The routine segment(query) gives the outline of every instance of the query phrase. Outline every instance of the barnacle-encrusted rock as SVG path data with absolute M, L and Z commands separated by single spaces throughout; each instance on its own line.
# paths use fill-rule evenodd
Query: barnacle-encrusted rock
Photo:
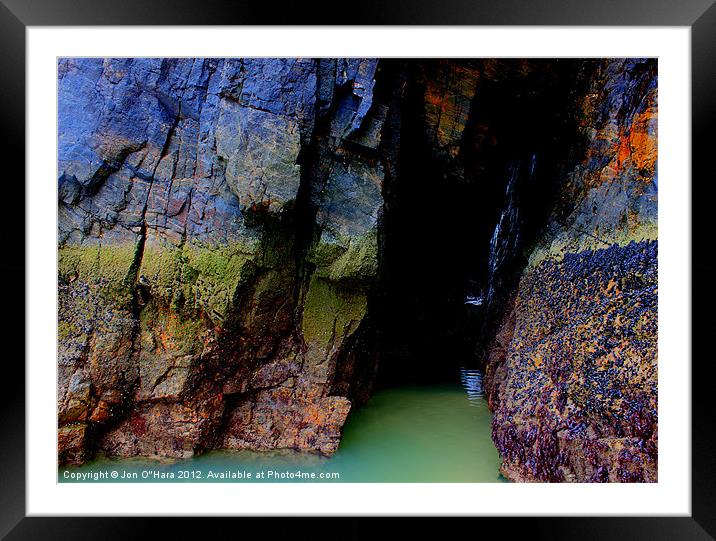
M 493 436 L 503 458 L 503 471 L 509 478 L 520 481 L 657 481 L 657 246 L 654 240 L 567 255 L 562 261 L 546 260 L 524 275 L 498 342 L 492 349 L 489 367 L 489 400 L 494 411 Z

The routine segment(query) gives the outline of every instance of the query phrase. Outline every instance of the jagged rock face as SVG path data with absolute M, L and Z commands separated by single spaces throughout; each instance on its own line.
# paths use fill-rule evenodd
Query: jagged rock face
M 623 245 L 633 240 L 656 239 L 658 181 L 657 158 L 657 66 L 654 60 L 623 59 L 610 61 L 593 61 L 585 64 L 583 75 L 589 81 L 584 94 L 577 97 L 576 117 L 584 148 L 580 150 L 577 163 L 559 184 L 558 199 L 547 230 L 531 257 L 531 265 L 543 258 L 593 248 L 603 248 L 615 243 Z
M 529 253 L 529 261 L 514 292 L 507 298 L 502 317 L 488 351 L 485 382 L 493 417 L 493 438 L 503 458 L 503 474 L 517 481 L 639 481 L 657 481 L 657 283 L 656 62 L 651 60 L 585 61 L 581 77 L 586 80 L 586 91 L 578 96 L 575 111 L 584 143 L 574 166 L 559 184 L 558 197 L 548 224 Z
M 366 292 L 376 268 L 376 224 L 381 206 L 382 167 L 376 155 L 385 109 L 372 101 L 376 60 L 250 59 L 62 59 L 58 66 L 59 94 L 59 448 L 61 462 L 81 462 L 98 449 L 115 456 L 148 455 L 183 457 L 216 446 L 259 449 L 282 447 L 334 452 L 351 403 L 347 396 L 328 396 L 335 368 L 335 356 L 360 323 L 366 311 Z

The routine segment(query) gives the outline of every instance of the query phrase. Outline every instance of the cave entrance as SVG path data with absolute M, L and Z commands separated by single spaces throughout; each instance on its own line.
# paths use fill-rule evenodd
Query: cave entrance
M 445 70 L 440 60 L 417 62 L 385 61 L 381 69 L 395 72 L 384 80 L 398 80 L 403 87 L 400 97 L 400 122 L 396 124 L 394 138 L 399 144 L 393 176 L 385 179 L 379 286 L 369 309 L 375 333 L 379 367 L 377 382 L 379 387 L 418 383 L 457 382 L 461 367 L 481 369 L 481 360 L 475 352 L 486 331 L 525 262 L 523 252 L 544 225 L 554 203 L 553 183 L 567 159 L 567 149 L 574 148 L 574 127 L 569 120 L 570 91 L 574 90 L 576 62 L 532 61 L 531 73 L 525 74 L 515 60 L 492 77 L 479 75 L 485 72 L 483 61 L 465 61 L 462 67 L 473 70 L 478 79 L 457 153 L 448 154 L 438 146 L 426 112 L 426 77 Z

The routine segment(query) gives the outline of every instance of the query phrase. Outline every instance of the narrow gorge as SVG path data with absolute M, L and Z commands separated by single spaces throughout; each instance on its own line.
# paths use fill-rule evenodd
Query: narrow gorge
M 100 456 L 187 459 L 215 450 L 256 451 L 291 450 L 332 457 L 341 446 L 344 425 L 382 391 L 404 387 L 459 383 L 460 374 L 477 374 L 491 413 L 490 434 L 505 478 L 517 482 L 655 482 L 657 478 L 657 63 L 656 59 L 131 59 L 64 58 L 58 61 L 58 450 L 60 465 L 79 465 Z

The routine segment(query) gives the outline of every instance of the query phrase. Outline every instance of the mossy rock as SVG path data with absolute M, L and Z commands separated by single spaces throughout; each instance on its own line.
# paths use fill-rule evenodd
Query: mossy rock
M 378 260 L 377 233 L 375 229 L 361 237 L 348 240 L 346 249 L 342 244 L 321 241 L 314 246 L 309 255 L 309 260 L 316 265 L 316 271 L 317 275 L 337 283 L 345 283 L 355 285 L 368 285 L 377 277 Z
M 628 245 L 632 242 L 638 242 L 658 239 L 658 223 L 650 221 L 604 232 L 597 231 L 595 235 L 580 232 L 569 229 L 563 231 L 543 244 L 535 247 L 530 255 L 528 263 L 528 269 L 536 268 L 542 261 L 549 260 L 561 261 L 567 253 L 577 253 L 588 250 L 597 250 L 606 248 L 612 245 L 617 245 L 623 247 Z
M 356 290 L 346 289 L 315 275 L 311 280 L 304 302 L 302 325 L 302 330 L 305 341 L 325 348 L 343 338 L 345 333 L 350 331 L 350 326 L 357 326 L 364 316 L 367 309 L 367 299 L 364 293 Z
M 238 243 L 230 246 L 209 248 L 192 245 L 186 245 L 183 250 L 183 257 L 185 261 L 181 279 L 182 291 L 188 302 L 202 309 L 213 319 L 217 322 L 223 321 L 240 285 L 252 277 L 255 266 L 253 254 Z
M 147 285 L 151 292 L 152 296 L 157 297 L 168 303 L 172 301 L 180 281 L 182 268 L 184 262 L 181 249 L 177 247 L 164 245 L 148 241 L 144 249 L 139 274 L 140 282 Z
M 217 323 L 223 321 L 240 285 L 252 276 L 254 252 L 251 247 L 238 242 L 223 246 L 202 245 L 190 243 L 182 247 L 172 246 L 155 240 L 146 244 L 139 275 L 140 283 L 148 288 L 153 298 L 185 317 L 197 316 L 197 312 L 205 312 Z
M 348 251 L 345 247 L 335 243 L 319 242 L 313 246 L 308 255 L 307 260 L 316 266 L 317 272 L 321 273 L 322 272 L 324 276 L 327 276 L 329 267 L 344 254 Z
M 82 328 L 74 321 L 63 319 L 58 320 L 58 340 L 61 342 L 65 342 L 73 338 L 81 337 L 85 336 Z
M 73 245 L 60 248 L 58 252 L 58 266 L 59 276 L 62 281 L 71 282 L 78 279 L 94 287 L 98 288 L 102 297 L 107 301 L 112 301 L 121 306 L 128 305 L 132 299 L 131 291 L 133 283 L 133 267 L 138 246 L 136 243 L 125 243 L 114 245 L 105 245 L 98 244 L 79 246 Z

